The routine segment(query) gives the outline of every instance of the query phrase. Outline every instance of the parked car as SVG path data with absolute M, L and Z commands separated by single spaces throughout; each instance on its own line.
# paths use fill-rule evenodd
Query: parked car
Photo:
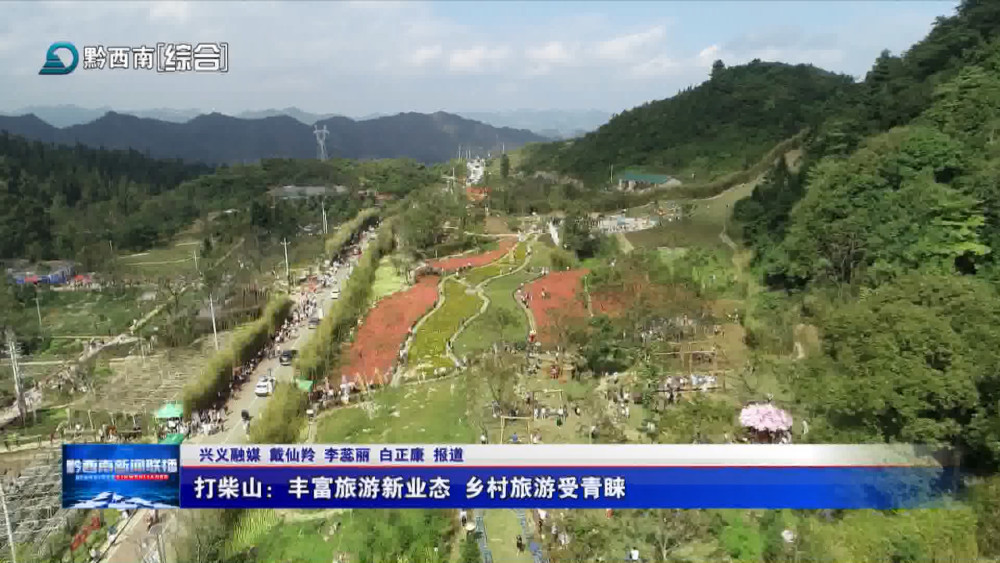
M 314 317 L 309 319 L 308 323 L 308 327 L 309 329 L 313 329 L 317 328 L 320 324 L 320 319 L 316 317 Z
M 274 388 L 274 379 L 265 376 L 260 378 L 257 383 L 255 387 L 255 395 L 260 396 L 268 396 L 273 392 Z
M 332 299 L 339 299 L 340 295 L 340 290 L 338 289 L 336 289 L 332 291 L 331 295 Z
M 296 350 L 283 350 L 279 358 L 279 363 L 284 366 L 290 366 L 296 354 Z

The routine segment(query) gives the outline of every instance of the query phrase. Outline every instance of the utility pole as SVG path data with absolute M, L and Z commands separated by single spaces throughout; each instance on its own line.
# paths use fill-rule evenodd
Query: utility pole
M 615 165 L 611 164 L 610 169 L 610 181 L 613 186 L 614 183 L 614 177 L 613 170 L 614 166 Z
M 9 329 L 6 332 L 6 338 L 14 379 L 15 390 L 17 407 L 22 421 L 26 421 L 27 410 L 24 398 L 20 370 L 18 362 L 18 356 L 17 343 L 15 333 Z
M 11 563 L 17 563 L 16 552 L 16 547 L 14 541 L 5 493 L 1 482 L 0 485 L 0 505 L 2 505 L 8 540 L 8 545 L 10 546 L 11 554 Z
M 327 216 L 325 210 L 325 198 L 321 201 L 322 208 L 323 230 L 324 235 L 328 235 L 328 227 Z
M 289 287 L 289 292 L 291 289 L 291 284 L 290 271 L 288 257 L 287 248 L 288 244 L 287 239 L 283 239 L 282 243 L 284 247 L 284 253 L 286 272 L 286 281 Z
M 193 250 L 192 252 L 194 261 L 194 266 L 195 264 L 196 271 L 200 271 L 198 267 L 198 255 L 197 250 Z
M 212 319 L 212 324 L 214 340 L 215 350 L 218 351 L 220 347 L 218 338 L 215 313 L 214 306 L 214 300 L 210 291 L 209 293 L 210 311 Z
M 40 308 L 39 299 L 36 294 L 34 299 L 36 303 L 36 311 L 38 319 L 40 331 L 43 327 L 42 318 L 40 311 Z

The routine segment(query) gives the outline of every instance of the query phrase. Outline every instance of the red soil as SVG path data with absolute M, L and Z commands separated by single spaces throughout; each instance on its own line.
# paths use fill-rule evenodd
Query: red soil
M 553 344 L 558 338 L 558 328 L 561 323 L 566 328 L 566 323 L 585 322 L 587 314 L 586 303 L 582 295 L 582 278 L 590 271 L 586 269 L 578 269 L 551 273 L 526 285 L 524 291 L 529 297 L 528 306 L 534 317 L 538 331 L 538 340 L 544 344 Z M 548 297 L 542 296 L 543 290 Z
M 447 271 L 454 271 L 464 266 L 479 267 L 490 263 L 504 256 L 510 249 L 514 247 L 517 241 L 511 238 L 504 238 L 498 242 L 498 249 L 475 255 L 458 256 L 439 260 L 431 261 L 429 265 Z
M 438 276 L 424 276 L 411 288 L 390 295 L 380 300 L 376 306 L 370 310 L 356 334 L 346 356 L 347 361 L 340 371 L 345 382 L 353 381 L 358 377 L 363 377 L 368 384 L 386 384 L 391 376 L 388 373 L 397 358 L 400 348 L 407 337 L 408 331 L 435 303 L 438 297 Z

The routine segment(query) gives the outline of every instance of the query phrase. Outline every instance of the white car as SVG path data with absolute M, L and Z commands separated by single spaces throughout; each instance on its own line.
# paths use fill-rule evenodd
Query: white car
M 268 396 L 273 392 L 274 388 L 274 379 L 266 377 L 261 377 L 258 381 L 255 387 L 255 394 L 258 396 Z
M 331 294 L 331 298 L 336 300 L 340 298 L 340 290 L 338 289 L 334 289 Z

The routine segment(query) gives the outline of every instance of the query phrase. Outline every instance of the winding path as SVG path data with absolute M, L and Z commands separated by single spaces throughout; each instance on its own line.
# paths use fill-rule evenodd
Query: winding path
M 531 239 L 527 240 L 527 252 L 521 264 L 510 270 L 488 278 L 473 287 L 463 280 L 459 279 L 460 283 L 474 290 L 479 298 L 483 301 L 483 304 L 478 312 L 464 321 L 457 331 L 450 338 L 448 344 L 448 351 L 449 355 L 456 363 L 456 365 L 460 365 L 452 352 L 452 344 L 472 322 L 487 311 L 491 302 L 489 298 L 485 293 L 484 289 L 487 285 L 500 278 L 511 275 L 525 269 L 530 261 L 530 253 L 536 237 L 533 235 Z M 529 325 L 534 331 L 534 322 L 533 318 L 529 316 Z M 504 257 L 516 251 L 516 244 Z

